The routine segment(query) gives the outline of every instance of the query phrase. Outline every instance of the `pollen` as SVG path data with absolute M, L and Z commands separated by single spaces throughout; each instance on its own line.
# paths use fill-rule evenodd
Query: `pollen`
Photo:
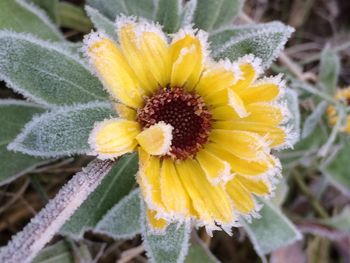
M 194 157 L 207 141 L 210 133 L 212 116 L 204 102 L 203 98 L 193 92 L 186 92 L 182 87 L 165 88 L 161 88 L 152 96 L 145 100 L 145 105 L 137 111 L 137 119 L 143 129 L 147 128 L 161 121 L 171 125 L 173 128 L 173 137 L 170 151 L 165 155 L 178 160 L 184 160 L 190 157 Z

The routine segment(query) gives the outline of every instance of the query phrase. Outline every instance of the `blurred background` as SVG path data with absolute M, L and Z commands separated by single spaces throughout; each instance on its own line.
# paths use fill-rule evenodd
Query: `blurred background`
M 338 53 L 341 63 L 338 81 L 338 87 L 350 86 L 350 0 L 247 0 L 244 6 L 244 14 L 236 22 L 244 23 L 250 20 L 257 22 L 282 21 L 296 29 L 284 52 L 290 60 L 276 62 L 271 71 L 299 71 L 299 77 L 311 85 L 317 82 L 317 77 L 319 73 L 321 52 L 326 45 Z M 338 262 L 350 262 L 350 235 L 341 230 L 320 224 L 316 219 L 337 214 L 350 203 L 350 195 L 339 190 L 331 184 L 325 184 L 312 153 L 307 153 L 305 159 L 292 164 L 293 171 L 297 171 L 303 177 L 288 175 L 278 190 L 274 201 L 282 206 L 283 210 L 305 235 L 304 240 L 285 248 L 279 249 L 270 255 L 269 260 L 274 263 L 315 262 L 319 263 Z M 68 179 L 90 161 L 87 157 L 58 160 L 48 165 L 40 167 L 7 185 L 0 187 L 0 246 L 6 245 L 12 235 L 18 232 L 56 193 Z M 131 259 L 125 258 L 125 251 L 139 247 L 141 243 L 140 237 L 127 241 L 116 241 L 105 236 L 88 232 L 80 242 L 67 241 L 71 245 L 75 262 L 83 262 L 84 252 L 99 262 L 115 262 L 124 255 L 122 262 L 146 262 L 146 258 L 141 248 Z M 232 238 L 220 231 L 211 239 L 200 229 L 199 236 L 214 255 L 222 262 L 261 262 L 244 231 L 237 228 Z M 67 39 L 80 42 L 84 34 L 91 31 L 92 25 L 85 13 L 83 0 L 61 1 L 52 17 L 59 24 Z M 313 99 L 301 93 L 300 108 L 303 116 L 310 114 L 314 108 Z M 5 83 L 0 82 L 0 98 L 22 98 L 6 87 Z M 34 0 L 40 7 L 45 8 L 45 0 Z M 346 223 L 350 230 L 350 219 Z M 51 244 L 61 238 L 56 238 Z M 348 176 L 350 181 L 350 171 Z

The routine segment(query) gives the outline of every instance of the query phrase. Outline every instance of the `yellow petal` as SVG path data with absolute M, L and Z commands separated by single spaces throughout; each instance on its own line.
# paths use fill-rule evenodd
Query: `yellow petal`
M 249 161 L 242 159 L 239 158 L 233 154 L 226 150 L 212 143 L 210 143 L 206 145 L 206 149 L 214 155 L 215 155 L 219 158 L 229 163 L 231 167 L 231 169 L 233 173 L 247 176 L 258 176 L 264 174 L 269 171 L 272 165 L 269 160 L 261 161 Z
M 242 120 L 247 121 L 254 122 L 258 122 L 266 124 L 273 126 L 277 126 L 282 123 L 284 117 L 282 113 L 282 106 L 272 105 L 264 103 L 254 103 L 246 106 L 247 111 L 249 112 L 249 116 L 246 117 Z
M 214 221 L 222 223 L 230 223 L 233 219 L 232 207 L 228 197 L 225 191 L 221 185 L 213 186 L 208 180 L 198 163 L 191 159 L 186 160 L 176 164 L 177 170 L 182 182 L 192 201 L 193 207 L 197 212 L 200 221 L 211 227 L 215 226 Z
M 228 130 L 219 129 L 215 129 L 211 131 L 210 140 L 211 140 L 221 147 L 227 150 L 235 155 L 240 158 L 248 160 L 263 160 L 266 151 L 268 150 L 266 141 L 263 140 L 263 138 L 254 133 L 244 131 Z
M 206 98 L 205 99 L 205 100 L 209 105 L 218 107 L 223 106 L 227 106 L 231 107 L 240 118 L 246 117 L 248 114 L 243 101 L 237 94 L 236 92 L 229 88 L 227 88 L 219 91 Z
M 163 160 L 161 171 L 160 183 L 161 189 L 161 195 L 162 201 L 167 210 L 169 214 L 173 214 L 175 216 L 179 216 L 183 217 L 185 216 L 189 216 L 190 204 L 189 196 L 188 195 L 184 188 L 177 172 L 174 165 L 173 160 L 167 158 Z
M 206 175 L 208 179 L 212 184 L 216 185 L 219 183 L 223 183 L 227 181 L 231 177 L 230 170 L 230 165 L 226 162 L 220 159 L 216 156 L 212 154 L 204 149 L 202 149 L 197 153 L 196 158 Z
M 240 92 L 239 93 L 240 96 L 246 104 L 248 104 L 256 102 L 269 102 L 273 101 L 277 99 L 281 92 L 281 90 L 284 84 L 281 80 L 281 75 L 279 75 L 274 77 L 266 78 L 260 81 L 258 81 L 248 88 Z
M 136 120 L 137 115 L 137 111 L 136 113 L 135 109 L 129 107 L 125 105 L 120 103 L 116 103 L 114 106 L 116 111 L 117 111 L 118 115 L 119 116 L 124 119 L 131 120 Z
M 246 190 L 257 195 L 263 196 L 261 195 L 266 195 L 270 194 L 270 187 L 264 180 L 260 180 L 244 177 L 245 176 L 236 175 L 235 179 L 239 181 L 244 187 Z
M 164 205 L 161 200 L 160 181 L 160 170 L 161 172 L 160 163 L 160 158 L 151 156 L 140 147 L 139 148 L 139 154 L 140 170 L 138 174 L 137 180 L 140 186 L 143 195 L 148 207 L 152 209 L 164 213 L 165 209 Z
M 152 210 L 151 210 L 147 208 L 147 219 L 152 232 L 159 233 L 163 233 L 168 225 L 169 223 L 169 222 L 165 220 L 160 218 L 156 218 L 156 211 Z
M 232 87 L 233 91 L 234 90 L 240 94 L 240 92 L 244 90 L 250 86 L 258 77 L 262 70 L 261 65 L 261 60 L 257 58 L 256 58 L 252 55 L 248 55 L 238 60 L 238 64 L 241 72 L 240 80 L 235 83 Z
M 252 122 L 241 120 L 234 120 L 232 121 L 228 121 L 218 122 L 220 121 L 214 123 L 214 127 L 220 129 L 239 130 L 248 132 L 252 132 L 258 134 L 263 137 L 266 137 L 266 140 L 270 142 L 269 146 L 272 148 L 280 146 L 288 143 L 288 135 L 285 129 L 281 127 L 275 126 L 268 124 L 257 122 Z
M 128 62 L 135 73 L 144 90 L 150 95 L 154 90 L 158 88 L 158 84 L 156 79 L 153 75 L 149 70 L 149 65 L 146 60 L 139 48 L 139 40 L 137 35 L 135 31 L 137 24 L 131 19 L 126 19 L 123 16 L 117 23 L 117 28 L 118 38 L 121 45 L 122 50 Z
M 198 84 L 195 88 L 196 90 L 201 96 L 206 97 L 212 95 L 217 92 L 230 87 L 236 82 L 239 75 L 240 74 L 238 66 L 230 62 L 225 60 L 226 61 L 221 61 L 208 68 L 203 74 Z
M 137 142 L 135 138 L 140 131 L 140 126 L 137 122 L 120 119 L 111 119 L 98 123 L 90 134 L 89 143 L 94 153 L 98 155 L 98 157 L 102 159 L 113 158 L 120 156 L 126 153 L 134 151 L 135 147 L 137 146 Z
M 142 96 L 143 92 L 137 79 L 121 52 L 112 40 L 100 36 L 93 32 L 85 41 L 85 45 L 87 46 L 87 53 L 91 63 L 96 70 L 101 80 L 110 93 L 114 98 L 131 107 L 136 108 L 140 107 L 143 101 Z
M 233 179 L 226 184 L 226 188 L 227 192 L 231 198 L 235 208 L 240 212 L 246 214 L 248 214 L 253 211 L 256 207 L 256 205 L 252 196 L 244 187 L 239 180 L 238 180 L 234 177 Z
M 164 155 L 169 151 L 171 147 L 172 137 L 172 133 L 173 127 L 170 125 L 163 122 L 158 122 L 158 123 L 142 131 L 136 138 L 142 148 L 147 152 L 152 155 Z
M 199 33 L 195 36 L 193 31 L 182 30 L 174 35 L 172 43 L 170 47 L 171 61 L 172 65 L 173 65 L 171 73 L 171 85 L 181 87 L 185 85 L 186 89 L 192 90 L 198 82 L 204 66 L 206 42 L 206 38 L 203 31 L 199 31 Z
M 212 118 L 215 120 L 223 120 L 223 121 L 235 119 L 240 119 L 239 115 L 236 112 L 231 106 L 225 105 L 223 106 L 218 106 L 211 109 Z M 215 122 L 214 123 L 215 125 Z

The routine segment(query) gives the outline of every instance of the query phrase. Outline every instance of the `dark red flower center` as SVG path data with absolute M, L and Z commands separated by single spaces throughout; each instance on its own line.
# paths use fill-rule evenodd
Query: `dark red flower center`
M 203 146 L 207 142 L 211 128 L 211 114 L 206 106 L 202 97 L 192 92 L 187 92 L 182 88 L 178 87 L 170 88 L 169 87 L 159 89 L 154 95 L 145 100 L 145 104 L 144 107 L 138 110 L 137 119 L 143 128 L 147 128 L 161 121 L 171 125 L 174 129 L 172 134 L 173 136 L 171 149 L 168 154 L 171 158 L 182 160 L 195 155 Z

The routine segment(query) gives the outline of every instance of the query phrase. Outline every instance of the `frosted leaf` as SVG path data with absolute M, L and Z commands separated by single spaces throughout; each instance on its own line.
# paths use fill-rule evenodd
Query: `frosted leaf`
M 72 106 L 60 108 L 33 118 L 33 120 L 26 124 L 22 132 L 16 138 L 13 142 L 9 144 L 8 149 L 28 154 L 33 156 L 52 157 L 76 154 L 84 154 L 90 151 L 88 143 L 88 139 L 95 122 L 113 117 L 115 113 L 109 103 L 99 102 Z
M 112 38 L 116 39 L 117 37 L 116 33 L 115 32 L 115 28 L 114 23 L 103 15 L 97 10 L 89 6 L 85 6 L 85 9 L 87 14 L 93 23 L 95 28 L 100 32 L 103 32 L 110 36 Z
M 182 12 L 181 27 L 183 27 L 191 25 L 193 21 L 195 12 L 197 5 L 197 1 L 199 0 L 189 0 L 189 1 L 185 3 Z
M 338 55 L 329 48 L 329 46 L 326 46 L 322 52 L 321 55 L 321 62 L 319 76 L 319 83 L 324 90 L 329 94 L 332 96 L 334 95 L 337 87 L 338 78 L 340 73 L 340 59 Z
M 180 23 L 181 1 L 179 0 L 159 0 L 157 11 L 156 20 L 163 26 L 163 30 L 168 33 L 173 33 L 177 31 L 179 27 Z
M 209 38 L 209 42 L 211 42 L 211 47 L 213 51 L 213 56 L 217 59 L 226 58 L 226 57 L 233 61 L 247 54 L 252 54 L 262 59 L 264 68 L 268 68 L 274 59 L 276 59 L 284 47 L 288 39 L 294 30 L 294 29 L 279 22 L 270 22 L 272 23 L 238 26 L 229 28 L 212 34 Z
M 306 119 L 304 123 L 302 132 L 301 137 L 301 139 L 303 139 L 309 136 L 315 129 L 317 125 L 320 121 L 324 114 L 327 108 L 328 104 L 326 101 L 321 101 L 313 111 Z
M 70 246 L 65 242 L 63 240 L 45 248 L 39 253 L 37 257 L 35 257 L 32 263 L 48 263 L 52 262 L 57 263 L 74 263 L 74 257 L 71 250 Z
M 143 244 L 145 248 L 147 256 L 149 257 L 150 262 L 157 263 L 165 263 L 163 262 L 172 263 L 183 262 L 186 256 L 188 251 L 190 234 L 191 228 L 189 221 L 181 224 L 171 223 L 162 234 L 152 234 L 153 232 L 150 228 L 146 218 L 145 211 L 145 204 L 141 201 L 142 210 L 141 214 L 142 228 L 142 232 Z
M 29 263 L 55 234 L 70 217 L 73 213 L 96 188 L 100 184 L 104 177 L 112 168 L 113 162 L 109 161 L 102 161 L 97 159 L 92 162 L 80 172 L 76 174 L 40 212 L 24 227 L 22 231 L 15 235 L 6 247 L 2 248 L 0 252 L 0 262 L 13 263 Z
M 56 41 L 64 40 L 63 36 L 42 10 L 31 4 L 23 0 L 0 0 L 0 30 L 6 29 L 15 31 L 16 32 L 31 33 L 43 39 L 46 39 Z
M 348 138 L 344 138 L 343 142 L 340 149 L 327 160 L 327 161 L 321 168 L 322 173 L 326 175 L 331 184 L 332 184 L 347 196 L 350 196 L 350 182 L 349 169 L 348 164 L 349 166 L 350 146 L 350 141 Z
M 98 10 L 104 15 L 113 21 L 118 16 L 122 14 L 131 15 L 148 18 L 148 19 L 152 20 L 154 17 L 157 1 L 155 0 L 87 0 L 87 4 L 94 8 Z
M 59 1 L 60 0 L 44 0 L 46 1 L 38 0 L 30 0 L 30 2 L 34 3 L 36 6 L 45 11 L 45 12 L 53 21 L 57 21 L 57 8 L 56 8 Z
M 350 206 L 345 206 L 341 213 L 330 218 L 329 218 L 322 220 L 322 223 L 339 230 L 343 232 L 345 234 L 350 234 Z
M 267 254 L 279 248 L 293 243 L 302 238 L 301 234 L 285 215 L 284 215 L 275 207 L 269 202 L 265 200 L 259 199 L 264 205 L 260 212 L 261 218 L 254 218 L 250 224 L 242 220 L 244 227 L 247 232 L 257 254 L 262 257 Z
M 97 225 L 95 229 L 96 232 L 103 233 L 116 239 L 130 239 L 141 232 L 140 209 L 140 193 L 139 189 L 135 190 L 125 197 L 110 210 L 108 212 Z
M 37 105 L 23 101 L 17 100 L 0 100 L 0 141 L 0 168 L 1 166 L 0 175 L 0 185 L 6 184 L 33 169 L 37 166 L 49 162 L 47 160 L 36 158 L 30 156 L 12 152 L 7 150 L 7 144 L 10 143 L 21 130 L 28 121 L 30 121 L 35 114 L 43 113 L 45 110 Z
M 138 169 L 138 159 L 136 154 L 129 154 L 120 158 L 102 182 L 81 206 L 74 213 L 69 221 L 68 220 L 59 232 L 65 235 L 68 235 L 76 239 L 78 239 L 82 237 L 85 231 L 94 229 L 99 221 L 105 216 L 108 211 L 120 201 L 123 197 L 129 193 L 131 189 L 135 184 L 135 175 Z
M 85 103 L 98 100 L 107 100 L 108 96 L 98 79 L 92 74 L 79 57 L 73 55 L 68 51 L 57 45 L 37 39 L 29 35 L 13 33 L 13 32 L 4 31 L 0 33 L 0 79 L 4 80 L 13 90 L 40 104 L 49 105 L 65 105 L 77 103 Z
M 210 0 L 197 0 L 197 7 L 195 13 L 194 23 L 196 27 L 203 29 L 207 31 L 211 31 L 233 21 L 235 17 L 239 14 L 244 1 L 238 0 L 218 0 L 214 1 Z

